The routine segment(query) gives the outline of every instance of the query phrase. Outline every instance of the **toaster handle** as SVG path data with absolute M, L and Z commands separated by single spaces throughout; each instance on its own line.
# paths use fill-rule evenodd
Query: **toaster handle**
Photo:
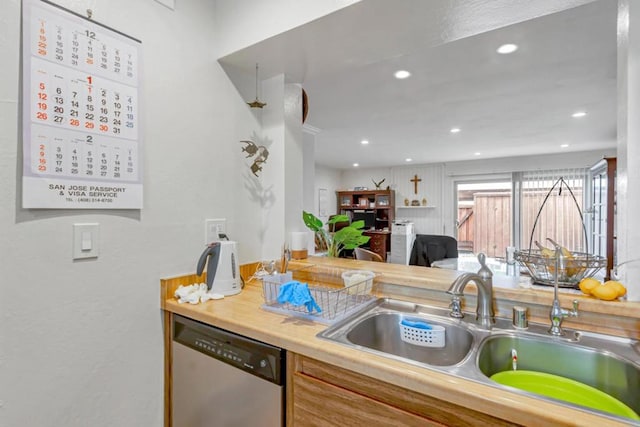
M 198 276 L 203 273 L 206 261 L 209 260 L 207 264 L 207 285 L 209 290 L 211 289 L 216 272 L 219 260 L 220 252 L 220 242 L 214 242 L 209 244 L 205 250 L 201 255 L 199 260 L 197 264 L 197 268 L 196 273 Z

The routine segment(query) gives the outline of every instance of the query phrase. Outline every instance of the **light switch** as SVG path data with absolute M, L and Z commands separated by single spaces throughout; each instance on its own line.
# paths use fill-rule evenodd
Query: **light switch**
M 92 248 L 92 236 L 91 232 L 85 231 L 82 232 L 81 250 L 84 251 L 90 251 Z
M 73 259 L 97 258 L 99 254 L 99 223 L 78 223 L 73 225 Z

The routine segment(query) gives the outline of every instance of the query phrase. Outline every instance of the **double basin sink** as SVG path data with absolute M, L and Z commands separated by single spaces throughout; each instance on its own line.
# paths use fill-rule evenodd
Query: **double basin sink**
M 516 330 L 509 320 L 498 318 L 490 330 L 482 327 L 475 322 L 474 316 L 467 315 L 462 319 L 451 318 L 447 309 L 386 298 L 380 298 L 372 305 L 332 325 L 317 336 L 364 351 L 375 353 L 389 358 L 442 372 L 487 385 L 567 405 L 604 416 L 627 421 L 636 420 L 634 412 L 640 415 L 640 345 L 638 341 L 567 329 L 562 337 L 550 336 L 545 326 L 531 324 L 527 330 Z M 501 384 L 491 379 L 493 375 L 515 370 L 548 374 L 584 384 L 596 390 L 614 398 L 621 406 L 631 410 L 632 415 L 591 406 L 574 403 L 560 395 L 549 394 L 543 395 Z M 429 342 L 413 341 L 403 334 L 404 325 L 418 326 L 419 337 L 432 337 L 424 334 L 444 334 L 444 342 L 432 347 Z M 423 332 L 424 328 L 433 328 L 433 331 Z M 562 394 L 562 388 L 554 392 Z

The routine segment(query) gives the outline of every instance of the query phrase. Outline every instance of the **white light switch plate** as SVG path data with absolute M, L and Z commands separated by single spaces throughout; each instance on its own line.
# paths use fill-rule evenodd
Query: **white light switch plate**
M 205 219 L 205 244 L 208 244 L 212 242 L 221 240 L 219 237 L 219 233 L 226 233 L 226 219 L 222 218 L 223 219 Z
M 73 259 L 97 258 L 99 254 L 99 223 L 78 223 L 73 225 Z

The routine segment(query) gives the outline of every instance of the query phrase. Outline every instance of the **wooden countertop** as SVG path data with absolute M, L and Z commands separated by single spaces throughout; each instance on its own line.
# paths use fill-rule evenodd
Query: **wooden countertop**
M 628 425 L 586 412 L 509 392 L 402 362 L 349 348 L 315 337 L 328 326 L 299 318 L 270 312 L 260 308 L 263 302 L 261 281 L 249 281 L 243 291 L 237 295 L 196 305 L 178 303 L 172 294 L 178 286 L 201 282 L 202 278 L 195 275 L 185 275 L 161 280 L 161 309 L 178 314 L 280 347 L 290 351 L 434 397 L 522 425 Z M 412 298 L 437 295 L 447 289 L 456 274 L 452 271 L 438 269 L 329 258 L 311 258 L 306 260 L 291 262 L 290 270 L 302 269 L 311 265 L 343 269 L 373 269 L 377 274 L 374 290 L 379 294 L 396 291 L 416 290 L 416 294 L 407 293 L 403 296 Z M 624 325 L 635 322 L 637 332 L 640 303 L 621 302 L 610 308 L 599 302 L 581 301 L 581 305 L 590 309 L 596 315 L 623 313 Z M 496 299 L 514 300 L 514 292 L 519 292 L 519 297 L 534 306 L 541 303 L 550 304 L 548 296 L 532 290 L 496 289 Z M 569 305 L 573 295 L 568 298 L 562 297 L 564 307 Z

